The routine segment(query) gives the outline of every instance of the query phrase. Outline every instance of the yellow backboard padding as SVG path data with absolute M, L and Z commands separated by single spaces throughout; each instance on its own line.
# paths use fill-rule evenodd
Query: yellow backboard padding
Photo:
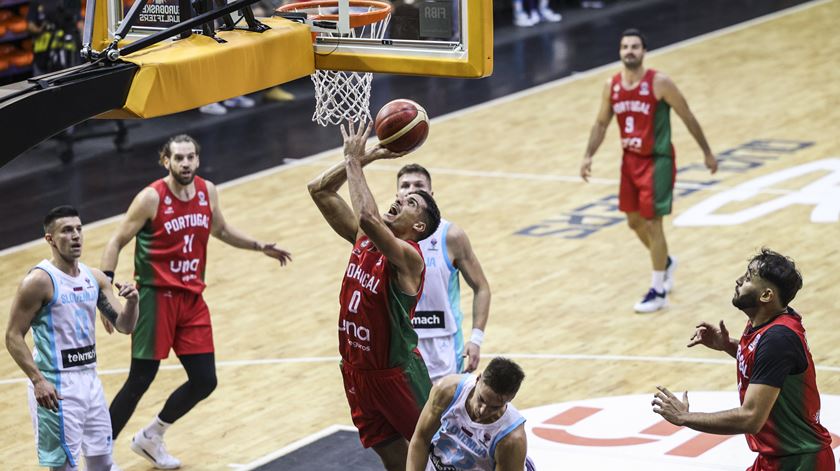
M 218 32 L 218 36 L 228 42 L 220 43 L 206 36 L 195 34 L 184 40 L 166 41 L 125 57 L 123 60 L 137 64 L 140 68 L 134 79 L 124 108 L 99 116 L 105 118 L 124 118 L 129 117 L 150 118 L 180 112 L 218 101 L 253 92 L 309 75 L 315 71 L 310 31 L 307 26 L 280 18 L 265 18 L 260 20 L 273 29 L 260 33 L 236 30 Z

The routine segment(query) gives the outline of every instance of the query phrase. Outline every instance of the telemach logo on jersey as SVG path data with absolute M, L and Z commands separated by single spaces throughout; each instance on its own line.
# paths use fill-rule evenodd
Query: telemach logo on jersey
M 61 354 L 63 366 L 65 368 L 80 366 L 97 362 L 96 361 L 96 355 L 95 344 L 78 348 L 62 350 Z
M 443 311 L 416 311 L 414 317 L 411 322 L 413 327 L 416 329 L 443 329 L 446 327 L 445 322 L 445 316 Z

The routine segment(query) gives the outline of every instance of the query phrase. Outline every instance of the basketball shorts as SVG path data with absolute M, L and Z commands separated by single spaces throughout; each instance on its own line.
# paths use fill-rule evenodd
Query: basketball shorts
M 139 315 L 136 327 L 132 337 L 132 357 L 139 359 L 161 360 L 167 358 L 171 348 L 177 356 L 215 352 L 214 348 L 209 309 L 201 295 L 185 290 L 139 286 Z
M 433 383 L 435 383 L 445 376 L 452 374 L 459 374 L 463 372 L 464 364 L 464 346 L 462 334 L 459 330 L 457 333 L 451 336 L 445 336 L 426 338 L 420 338 L 418 342 L 418 348 L 423 358 Z
M 675 159 L 670 156 L 662 156 L 644 157 L 631 153 L 625 153 L 622 160 L 620 188 L 619 193 L 619 209 L 623 212 L 638 212 L 644 219 L 649 219 L 670 214 L 672 209 L 673 191 L 676 175 L 676 168 Z
M 57 373 L 43 372 L 44 376 L 55 386 L 56 390 L 63 398 L 59 403 L 58 413 L 38 405 L 34 393 L 34 387 L 29 382 L 28 393 L 29 406 L 33 425 L 38 458 L 40 466 L 59 467 L 67 462 L 77 467 L 81 456 L 93 456 L 110 455 L 112 451 L 112 430 L 109 412 L 101 383 L 94 367 L 82 370 L 64 371 Z
M 815 453 L 777 457 L 759 454 L 751 467 L 745 471 L 835 471 L 835 465 L 834 455 L 831 447 L 828 447 Z
M 341 368 L 346 396 L 350 407 L 352 420 L 359 432 L 361 443 L 366 448 L 375 447 L 400 437 L 410 441 L 422 409 L 426 402 L 431 388 L 431 382 L 422 360 L 417 357 L 404 366 L 382 370 L 359 370 L 342 361 Z

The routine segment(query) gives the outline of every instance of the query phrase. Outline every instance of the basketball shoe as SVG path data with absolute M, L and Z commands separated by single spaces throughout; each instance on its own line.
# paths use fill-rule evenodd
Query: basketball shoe
M 640 313 L 651 313 L 667 307 L 668 303 L 666 292 L 657 292 L 655 289 L 651 288 L 646 294 L 634 307 L 635 312 Z
M 156 469 L 175 469 L 180 468 L 181 464 L 179 460 L 168 453 L 163 442 L 163 436 L 141 430 L 133 438 L 130 447 L 134 452 L 151 462 Z

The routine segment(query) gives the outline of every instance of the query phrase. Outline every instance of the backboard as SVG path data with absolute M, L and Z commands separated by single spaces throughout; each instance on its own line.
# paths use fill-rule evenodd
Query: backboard
M 484 77 L 492 74 L 493 60 L 492 0 L 399 0 L 380 2 L 391 6 L 389 22 L 382 38 L 375 39 L 354 37 L 346 31 L 350 15 L 356 14 L 357 10 L 344 8 L 348 0 L 336 0 L 322 3 L 335 5 L 322 7 L 322 14 L 335 14 L 335 20 L 320 21 L 306 20 L 313 33 L 313 50 L 315 57 L 315 67 L 319 69 L 455 77 Z M 130 40 L 145 36 L 177 23 L 179 19 L 179 0 L 150 0 L 144 5 L 138 22 L 124 38 Z M 123 0 L 99 0 L 108 2 L 107 28 L 108 39 L 112 39 L 130 3 Z M 331 22 L 336 25 L 325 28 L 317 26 Z M 276 13 L 265 10 L 262 16 Z M 255 6 L 257 18 L 261 16 L 259 9 Z M 300 3 L 284 0 L 284 4 Z

